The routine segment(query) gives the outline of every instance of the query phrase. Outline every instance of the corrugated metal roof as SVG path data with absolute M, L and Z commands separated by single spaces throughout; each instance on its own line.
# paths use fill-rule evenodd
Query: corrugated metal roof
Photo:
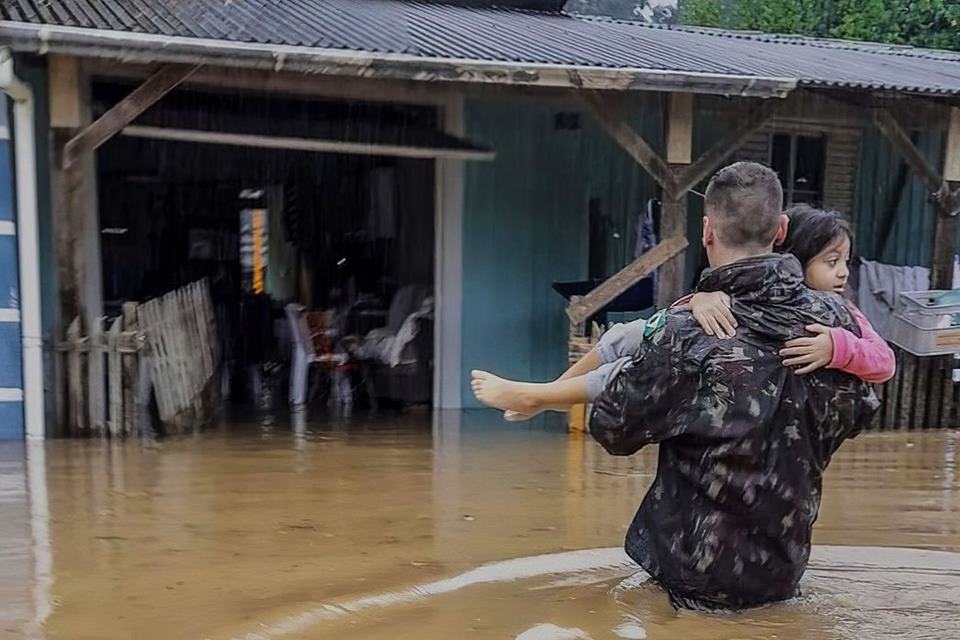
M 234 42 L 407 55 L 428 58 L 617 69 L 647 70 L 670 73 L 693 73 L 766 79 L 795 79 L 800 85 L 960 95 L 960 53 L 842 41 L 680 27 L 666 28 L 631 22 L 556 13 L 397 0 L 116 0 L 2 0 L 0 8 L 0 30 L 11 22 L 152 34 Z

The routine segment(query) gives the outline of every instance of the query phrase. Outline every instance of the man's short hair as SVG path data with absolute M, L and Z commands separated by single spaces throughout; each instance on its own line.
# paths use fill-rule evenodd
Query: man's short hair
M 723 244 L 732 247 L 763 248 L 772 244 L 778 229 L 783 203 L 783 191 L 777 175 L 772 169 L 755 162 L 737 162 L 718 171 L 710 181 L 705 194 L 706 213 L 711 219 L 718 237 Z

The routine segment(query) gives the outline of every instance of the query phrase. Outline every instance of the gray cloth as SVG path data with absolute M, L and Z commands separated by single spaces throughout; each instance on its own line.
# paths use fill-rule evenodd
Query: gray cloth
M 923 267 L 917 267 L 890 265 L 862 259 L 859 276 L 858 306 L 877 332 L 886 339 L 890 339 L 889 326 L 900 293 L 905 292 L 929 290 L 930 281 L 930 269 Z
M 423 285 L 409 285 L 400 289 L 396 294 L 389 310 L 387 326 L 371 330 L 365 337 L 359 352 L 362 357 L 380 361 L 392 367 L 404 364 L 415 364 L 423 354 L 416 354 L 413 343 L 419 332 L 421 318 L 432 318 L 434 306 L 431 287 Z
M 598 368 L 586 374 L 588 398 L 592 401 L 600 395 L 609 383 L 635 355 L 643 341 L 643 335 L 646 324 L 645 320 L 640 319 L 627 323 L 614 325 L 601 336 L 596 348 L 601 364 Z
M 615 362 L 621 358 L 633 356 L 639 349 L 643 341 L 643 335 L 646 324 L 645 320 L 640 319 L 627 323 L 614 325 L 602 335 L 596 347 L 601 363 L 605 364 Z
M 632 361 L 632 357 L 626 356 L 615 361 L 603 364 L 594 370 L 586 374 L 587 391 L 590 402 L 593 402 L 604 390 L 612 379 L 616 377 L 624 367 Z

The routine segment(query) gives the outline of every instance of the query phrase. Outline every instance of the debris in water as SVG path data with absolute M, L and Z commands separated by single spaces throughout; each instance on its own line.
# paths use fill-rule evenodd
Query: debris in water
M 645 640 L 647 636 L 645 629 L 635 622 L 630 622 L 619 625 L 614 631 L 616 635 L 627 640 Z
M 562 628 L 552 624 L 539 624 L 515 637 L 518 640 L 591 640 L 590 636 L 580 629 L 574 628 Z

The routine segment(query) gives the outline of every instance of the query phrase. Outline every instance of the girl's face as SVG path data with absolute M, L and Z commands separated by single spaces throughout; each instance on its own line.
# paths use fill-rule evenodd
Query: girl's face
M 851 244 L 850 239 L 846 234 L 842 234 L 829 244 L 818 254 L 808 262 L 805 268 L 805 283 L 812 289 L 824 291 L 831 291 L 843 294 L 849 275 L 848 265 L 850 258 Z

